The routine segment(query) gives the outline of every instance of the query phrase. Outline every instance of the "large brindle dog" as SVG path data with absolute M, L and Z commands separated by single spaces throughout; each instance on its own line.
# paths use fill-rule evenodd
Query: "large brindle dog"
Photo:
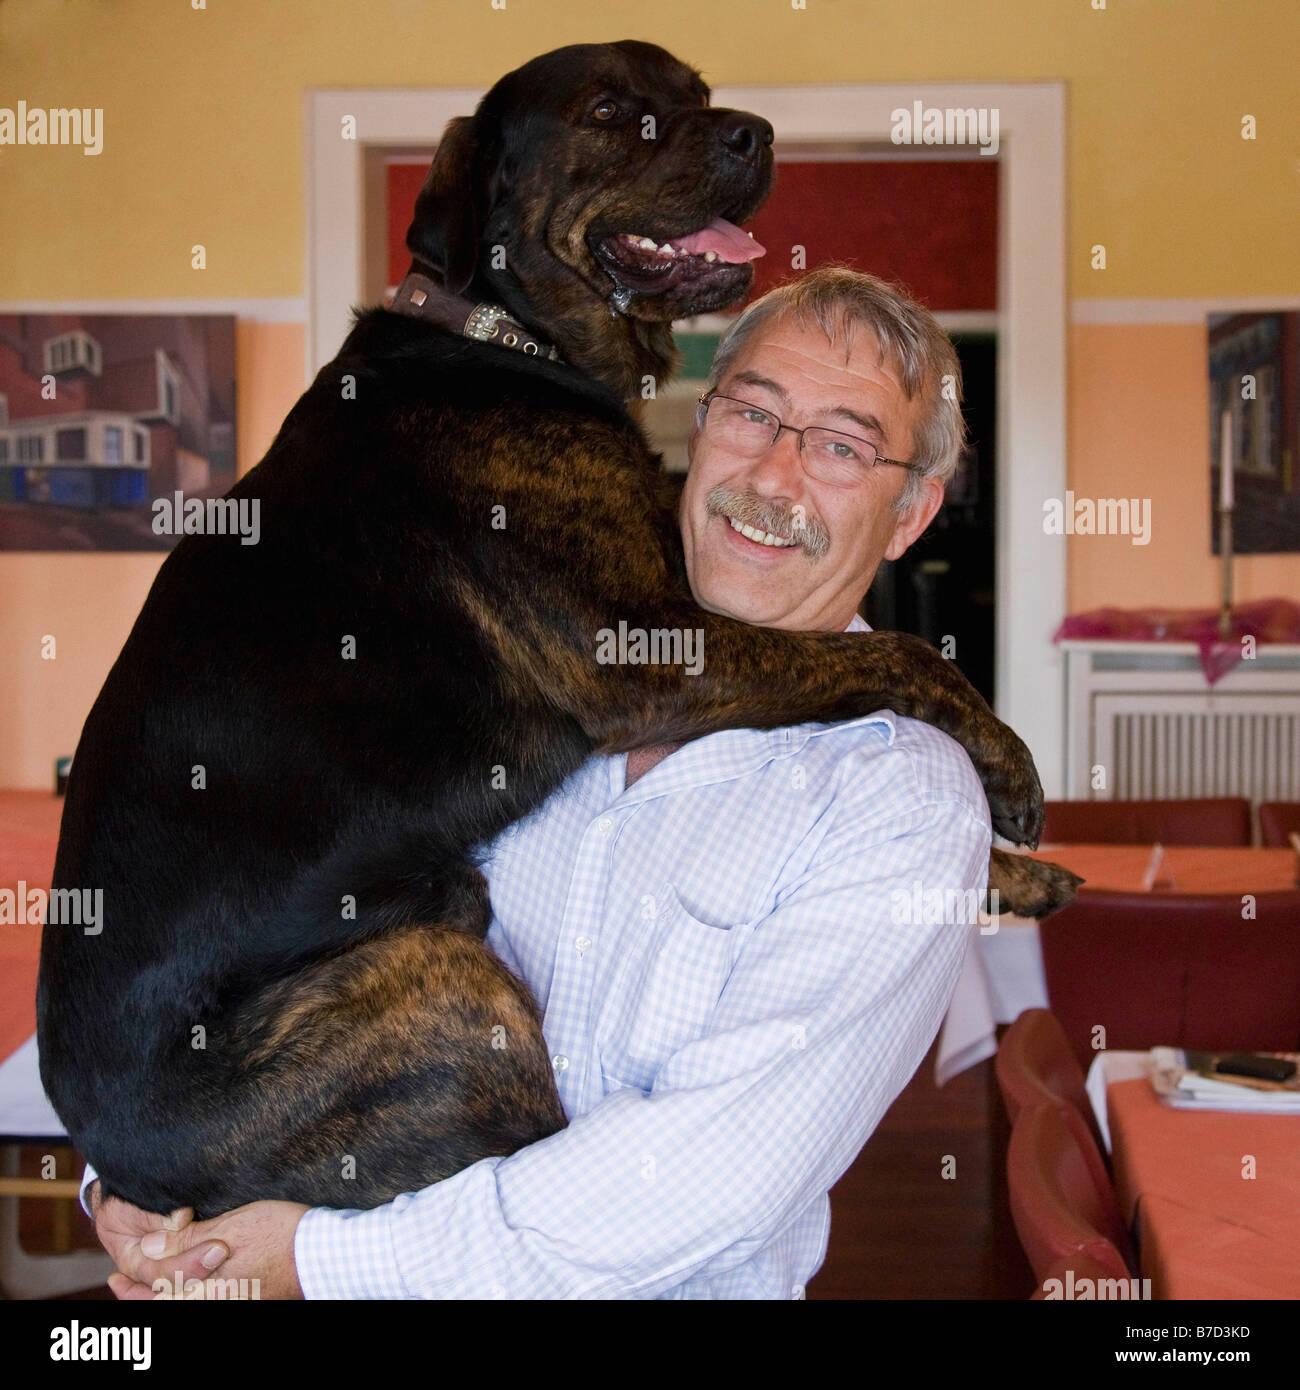
M 910 636 L 805 634 L 750 627 L 697 609 L 686 584 L 674 514 L 651 451 L 623 403 L 674 365 L 670 322 L 734 302 L 750 284 L 753 244 L 737 229 L 769 192 L 772 128 L 756 115 L 713 108 L 701 77 L 656 46 L 628 42 L 561 49 L 510 73 L 444 135 L 407 236 L 414 264 L 394 309 L 361 311 L 341 351 L 294 406 L 266 457 L 229 495 L 260 501 L 260 544 L 225 535 L 187 535 L 167 559 L 84 727 L 68 789 L 54 885 L 104 890 L 102 928 L 46 927 L 38 993 L 42 1078 L 69 1133 L 111 1192 L 156 1212 L 190 1204 L 204 1217 L 260 1197 L 366 1208 L 552 1134 L 565 1125 L 533 1000 L 482 944 L 491 915 L 475 849 L 542 802 L 585 758 L 734 728 L 844 719 L 884 707 L 936 724 L 964 744 L 983 780 L 997 830 L 1021 843 L 1038 839 L 1042 795 L 1029 753 L 946 659 Z M 704 629 L 704 667 L 599 664 L 596 633 L 621 621 L 638 628 Z M 1070 875 L 1005 857 L 992 870 L 1005 902 L 1040 913 L 1069 899 Z

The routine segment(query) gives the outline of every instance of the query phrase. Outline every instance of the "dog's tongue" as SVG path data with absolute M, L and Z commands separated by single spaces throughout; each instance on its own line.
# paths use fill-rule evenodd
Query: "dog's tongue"
M 717 218 L 701 231 L 686 237 L 673 238 L 671 245 L 692 255 L 703 255 L 712 250 L 720 259 L 732 263 L 743 263 L 759 257 L 765 254 L 765 248 L 750 235 L 726 220 Z

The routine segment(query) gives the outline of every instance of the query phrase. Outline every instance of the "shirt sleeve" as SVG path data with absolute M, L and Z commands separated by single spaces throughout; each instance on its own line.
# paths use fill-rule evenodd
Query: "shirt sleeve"
M 978 815 L 969 795 L 919 795 L 906 750 L 895 750 L 888 761 L 913 787 L 872 776 L 846 783 L 860 791 L 836 796 L 833 820 L 807 866 L 749 938 L 725 986 L 708 1033 L 669 1056 L 648 1093 L 631 1087 L 613 1092 L 559 1133 L 507 1157 L 482 1160 L 443 1181 L 365 1213 L 312 1208 L 299 1224 L 294 1248 L 299 1278 L 307 1298 L 653 1299 L 693 1278 L 724 1273 L 749 1259 L 835 1184 L 926 1055 L 954 989 L 974 915 L 944 905 L 980 903 L 986 886 L 991 833 L 987 810 Z

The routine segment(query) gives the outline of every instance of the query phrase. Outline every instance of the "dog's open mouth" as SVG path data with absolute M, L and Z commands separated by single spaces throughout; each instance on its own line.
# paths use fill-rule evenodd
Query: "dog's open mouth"
M 731 278 L 737 270 L 765 253 L 765 248 L 741 228 L 722 218 L 714 218 L 707 226 L 686 235 L 656 237 L 643 232 L 624 232 L 596 236 L 591 240 L 594 252 L 617 282 L 636 291 L 654 293 L 689 282 Z

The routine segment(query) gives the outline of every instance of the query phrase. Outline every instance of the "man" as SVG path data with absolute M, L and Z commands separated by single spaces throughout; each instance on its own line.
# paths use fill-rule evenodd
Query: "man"
M 937 1031 L 960 969 L 970 918 L 935 923 L 913 906 L 935 889 L 977 902 L 985 888 L 992 829 L 982 787 L 964 751 L 941 731 L 885 711 L 841 724 L 722 732 L 680 747 L 591 760 L 539 810 L 500 836 L 486 865 L 494 913 L 488 943 L 535 991 L 569 1128 L 507 1158 L 487 1158 L 441 1182 L 365 1213 L 261 1201 L 196 1225 L 182 1212 L 169 1223 L 112 1200 L 97 1207 L 97 1230 L 123 1272 L 110 1280 L 118 1297 L 150 1297 L 155 1280 L 260 1278 L 262 1297 L 437 1298 L 798 1298 L 825 1256 L 831 1188 L 916 1069 Z M 679 516 L 688 575 L 701 606 L 757 625 L 808 630 L 865 629 L 855 611 L 882 558 L 897 559 L 934 518 L 962 445 L 957 356 L 931 316 L 872 277 L 830 267 L 763 297 L 724 335 L 697 415 Z

